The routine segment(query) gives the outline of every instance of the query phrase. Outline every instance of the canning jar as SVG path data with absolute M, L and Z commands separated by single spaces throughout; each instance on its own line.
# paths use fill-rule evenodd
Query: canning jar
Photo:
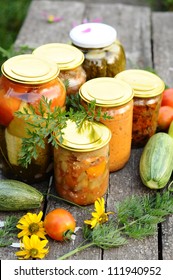
M 76 94 L 79 90 L 80 86 L 86 81 L 86 75 L 85 71 L 82 66 L 82 64 L 84 60 L 84 56 L 82 52 L 78 49 L 68 44 L 58 43 L 51 43 L 40 46 L 33 51 L 34 56 L 43 57 L 49 60 L 56 62 L 60 70 L 59 76 L 58 77 L 62 80 L 66 87 L 66 91 L 67 95 L 74 94 Z
M 69 121 L 67 122 L 67 126 L 63 131 L 63 141 L 59 145 L 58 149 L 54 149 L 54 169 L 55 185 L 57 192 L 61 197 L 80 205 L 86 205 L 94 203 L 96 199 L 102 197 L 107 191 L 109 183 L 109 144 L 111 133 L 107 127 L 100 123 L 85 121 L 78 127 L 75 122 Z
M 3 63 L 2 68 L 2 74 L 0 82 L 0 116 L 1 136 L 0 149 L 2 164 L 2 171 L 6 177 L 16 179 L 27 182 L 37 182 L 45 179 L 50 172 L 52 163 L 50 149 L 50 148 L 45 138 L 45 149 L 38 147 L 36 148 L 39 155 L 37 159 L 33 159 L 26 169 L 19 162 L 19 156 L 22 145 L 22 138 L 28 138 L 27 128 L 32 132 L 34 128 L 30 125 L 22 118 L 18 118 L 15 114 L 15 112 L 19 111 L 24 113 L 26 109 L 30 113 L 32 113 L 30 105 L 34 108 L 36 113 L 39 113 L 38 108 L 42 95 L 49 101 L 52 101 L 51 106 L 52 111 L 55 106 L 63 107 L 64 109 L 66 97 L 66 92 L 63 83 L 57 78 L 59 71 L 57 64 L 37 58 L 30 54 L 25 54 L 12 57 Z M 33 120 L 32 115 L 28 121 L 32 124 Z
M 110 142 L 110 166 L 109 168 L 110 172 L 116 171 L 122 168 L 127 162 L 130 156 L 131 149 L 132 127 L 133 101 L 133 91 L 131 87 L 126 83 L 122 81 L 119 81 L 114 78 L 105 77 L 103 78 L 96 78 L 86 82 L 81 88 L 79 92 L 81 99 L 81 103 L 85 106 L 89 103 L 94 100 L 96 105 L 96 116 L 97 114 L 97 110 L 101 109 L 101 116 L 100 121 L 108 127 L 112 131 L 112 136 Z M 106 120 L 104 117 L 105 113 L 107 116 Z
M 118 74 L 115 78 L 119 80 L 123 80 L 131 85 L 134 91 L 134 101 L 133 116 L 132 139 L 132 147 L 143 147 L 147 142 L 152 135 L 156 132 L 158 119 L 158 115 L 161 104 L 162 96 L 165 86 L 164 82 L 157 75 L 145 70 L 130 69 L 122 72 Z
M 83 64 L 85 70 L 87 75 L 87 80 L 99 77 L 114 77 L 118 73 L 125 70 L 126 64 L 126 60 L 124 48 L 123 46 L 117 38 L 117 33 L 115 29 L 111 26 L 101 23 L 85 23 L 75 27 L 71 30 L 69 35 L 72 42 L 74 46 L 80 49 L 84 54 L 85 58 Z

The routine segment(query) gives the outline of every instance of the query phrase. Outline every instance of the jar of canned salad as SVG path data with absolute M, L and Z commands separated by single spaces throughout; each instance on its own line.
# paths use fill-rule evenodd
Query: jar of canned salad
M 101 23 L 85 23 L 75 27 L 71 30 L 69 35 L 72 42 L 74 46 L 78 48 L 84 53 L 85 59 L 83 63 L 83 66 L 86 72 L 87 76 L 87 80 L 99 77 L 114 77 L 118 73 L 125 70 L 126 64 L 126 60 L 124 48 L 122 44 L 117 40 L 117 33 L 115 29 L 111 26 Z
M 54 167 L 55 185 L 57 192 L 61 197 L 80 205 L 86 205 L 94 203 L 96 199 L 102 197 L 107 191 L 109 183 L 109 143 L 111 136 L 111 132 L 107 127 L 100 123 L 95 122 L 83 121 L 81 125 L 77 127 L 76 123 L 69 120 L 65 129 L 63 129 L 63 141 L 59 145 L 58 149 L 54 149 Z
M 42 57 L 53 61 L 57 63 L 60 70 L 59 76 L 58 76 L 63 82 L 66 86 L 66 89 L 67 95 L 74 94 L 76 94 L 79 90 L 80 86 L 86 81 L 86 73 L 82 66 L 82 64 L 84 60 L 84 56 L 82 52 L 78 49 L 72 46 L 67 44 L 57 43 L 49 43 L 51 44 L 46 44 L 41 46 L 37 48 L 33 51 L 33 54 L 39 57 Z
M 152 135 L 156 132 L 157 126 L 159 109 L 161 105 L 162 96 L 165 86 L 164 82 L 156 75 L 150 72 L 143 70 L 134 69 L 130 69 L 122 72 L 118 74 L 115 78 L 118 80 L 122 80 L 130 84 L 134 91 L 134 100 L 133 117 L 132 140 L 132 147 L 143 147 L 147 142 Z
M 0 149 L 3 175 L 9 178 L 18 179 L 29 183 L 36 182 L 43 180 L 47 177 L 50 172 L 52 161 L 50 157 L 50 148 L 45 138 L 45 149 L 38 147 L 38 158 L 32 160 L 31 165 L 30 163 L 26 169 L 19 164 L 19 156 L 22 145 L 22 138 L 27 138 L 28 137 L 27 129 L 32 130 L 32 127 L 28 124 L 22 118 L 18 118 L 15 114 L 16 110 L 23 112 L 27 109 L 29 113 L 31 104 L 37 113 L 38 111 L 38 107 L 42 96 L 46 97 L 48 101 L 52 101 L 51 107 L 52 109 L 56 106 L 64 108 L 66 99 L 66 92 L 63 83 L 57 78 L 59 71 L 57 64 L 36 57 L 30 54 L 25 54 L 12 57 L 3 63 L 2 68 L 2 74 L 0 82 L 0 116 L 1 136 Z M 32 124 L 32 116 L 28 121 Z
M 96 104 L 96 111 L 101 108 L 101 117 L 100 121 L 108 127 L 112 131 L 112 136 L 110 142 L 110 166 L 109 168 L 110 172 L 116 171 L 122 168 L 127 162 L 130 156 L 131 149 L 132 127 L 133 101 L 133 91 L 131 87 L 127 83 L 108 77 L 102 78 L 96 78 L 86 82 L 80 89 L 79 94 L 81 98 L 81 103 L 85 106 L 92 101 L 95 100 Z M 109 118 L 104 119 L 104 114 L 106 113 Z

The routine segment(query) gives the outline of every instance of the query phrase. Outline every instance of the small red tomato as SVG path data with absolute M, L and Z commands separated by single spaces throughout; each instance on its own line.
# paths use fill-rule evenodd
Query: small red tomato
M 173 107 L 173 88 L 170 88 L 166 89 L 163 93 L 162 101 L 161 106 L 169 106 Z
M 44 220 L 44 227 L 47 234 L 53 239 L 58 241 L 62 241 L 71 239 L 71 236 L 74 232 L 76 226 L 76 222 L 72 214 L 68 211 L 62 208 L 56 208 L 47 214 Z
M 160 130 L 166 130 L 168 129 L 170 124 L 173 119 L 173 107 L 169 106 L 161 106 L 159 111 L 158 120 L 158 126 Z

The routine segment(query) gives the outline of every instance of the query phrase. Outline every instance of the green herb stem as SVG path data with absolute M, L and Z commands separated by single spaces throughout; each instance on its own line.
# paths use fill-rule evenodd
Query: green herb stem
M 84 209 L 88 211 L 89 211 L 89 210 L 85 208 L 85 207 L 75 203 L 71 201 L 65 199 L 61 197 L 48 193 L 46 193 L 46 196 L 49 196 L 55 198 L 59 200 L 61 200 L 72 205 L 82 209 Z
M 79 246 L 77 247 L 73 250 L 72 250 L 69 252 L 58 258 L 57 260 L 64 260 L 79 252 L 88 248 L 95 245 L 95 243 L 93 242 L 89 243 L 88 243 L 82 246 Z

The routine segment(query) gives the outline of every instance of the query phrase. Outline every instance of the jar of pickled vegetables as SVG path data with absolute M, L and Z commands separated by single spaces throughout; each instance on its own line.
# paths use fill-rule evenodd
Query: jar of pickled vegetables
M 112 136 L 110 142 L 110 166 L 109 168 L 110 172 L 116 171 L 122 168 L 127 162 L 130 156 L 131 149 L 132 127 L 133 101 L 133 91 L 131 87 L 127 83 L 108 77 L 102 78 L 96 78 L 86 82 L 80 89 L 79 94 L 81 98 L 81 103 L 85 106 L 92 101 L 95 100 L 96 108 L 96 116 L 97 114 L 97 110 L 101 111 L 101 116 L 100 121 L 108 127 L 112 131 Z
M 83 66 L 86 72 L 87 76 L 87 80 L 99 77 L 114 77 L 118 73 L 125 70 L 126 64 L 126 60 L 124 48 L 123 46 L 117 38 L 117 33 L 115 29 L 111 26 L 101 23 L 85 23 L 75 27 L 71 30 L 69 35 L 72 42 L 74 46 L 78 48 L 84 53 L 85 59 L 83 63 Z
M 67 95 L 74 94 L 76 94 L 79 90 L 80 86 L 86 81 L 86 75 L 85 71 L 82 66 L 82 64 L 84 60 L 84 56 L 82 52 L 78 49 L 73 46 L 67 44 L 59 43 L 50 43 L 41 46 L 37 48 L 33 51 L 33 54 L 39 57 L 42 57 L 53 61 L 57 63 L 60 70 L 59 76 L 58 77 L 62 80 L 66 87 L 66 91 Z
M 68 121 L 67 126 L 63 131 L 63 141 L 59 143 L 58 149 L 54 149 L 54 166 L 55 186 L 58 194 L 65 199 L 66 199 L 80 205 L 86 205 L 94 203 L 96 199 L 102 197 L 107 191 L 109 183 L 109 142 L 111 137 L 111 133 L 109 129 L 101 123 L 85 121 L 78 127 L 75 122 Z
M 134 100 L 133 117 L 132 140 L 132 147 L 143 147 L 147 142 L 152 135 L 156 132 L 158 119 L 158 115 L 161 104 L 162 96 L 165 86 L 164 82 L 155 74 L 148 71 L 135 69 L 130 69 L 122 72 L 118 74 L 115 78 L 119 80 L 122 80 L 130 84 L 134 91 Z
M 15 112 L 19 111 L 24 113 L 26 110 L 32 114 L 30 104 L 35 110 L 35 112 L 39 114 L 38 106 L 43 95 L 48 101 L 52 101 L 51 108 L 53 110 L 55 106 L 64 107 L 66 99 L 66 93 L 65 88 L 61 80 L 57 78 L 59 71 L 57 64 L 36 57 L 30 54 L 25 54 L 12 57 L 3 63 L 2 68 L 2 75 L 0 81 L 0 116 L 1 136 L 0 149 L 2 165 L 2 170 L 4 175 L 9 178 L 18 179 L 30 183 L 44 180 L 50 172 L 52 161 L 50 157 L 50 148 L 45 138 L 45 148 L 36 147 L 37 151 L 39 155 L 37 159 L 33 159 L 26 169 L 19 162 L 20 153 L 22 146 L 22 139 L 29 137 L 27 130 L 33 131 L 34 128 L 23 119 L 16 116 Z M 28 121 L 32 124 L 34 121 L 31 115 Z

